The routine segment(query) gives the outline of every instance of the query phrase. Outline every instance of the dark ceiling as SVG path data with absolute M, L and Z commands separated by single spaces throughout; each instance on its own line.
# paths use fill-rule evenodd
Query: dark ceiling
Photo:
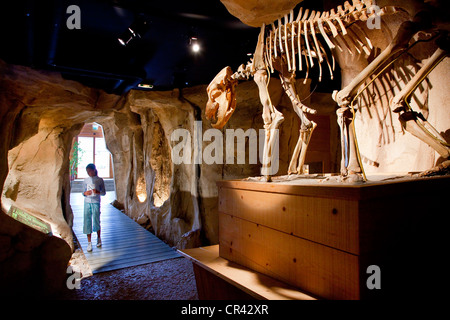
M 139 89 L 139 84 L 148 84 L 153 86 L 152 90 L 167 90 L 209 83 L 223 67 L 230 66 L 234 71 L 241 64 L 249 60 L 248 54 L 254 52 L 260 28 L 249 27 L 230 14 L 219 0 L 13 0 L 3 2 L 0 8 L 0 58 L 8 63 L 24 65 L 39 69 L 51 70 L 61 72 L 64 78 L 78 81 L 88 86 L 104 89 L 108 93 L 122 94 L 133 88 Z M 126 46 L 122 46 L 117 38 L 136 21 L 147 21 L 147 31 Z M 335 80 L 324 78 L 321 83 L 317 83 L 317 68 L 312 69 L 310 75 L 312 80 L 311 89 L 326 92 L 337 88 L 340 83 L 339 71 L 335 72 Z M 77 5 L 80 11 L 79 29 L 70 29 L 67 25 L 67 21 L 74 22 L 74 12 L 67 9 L 72 5 Z M 322 0 L 305 0 L 299 5 L 318 10 L 323 10 Z M 190 37 L 197 37 L 201 47 L 200 53 L 191 52 Z
M 163 90 L 209 83 L 223 67 L 229 65 L 235 70 L 240 64 L 248 61 L 247 53 L 253 53 L 259 32 L 258 28 L 248 27 L 230 14 L 219 0 L 198 1 L 166 0 L 16 0 L 2 3 L 0 14 L 0 35 L 1 39 L 0 58 L 8 63 L 24 65 L 36 68 L 61 72 L 65 78 L 79 81 L 91 87 L 101 88 L 110 93 L 122 94 L 142 83 L 153 85 L 153 90 Z M 124 47 L 118 42 L 118 37 L 138 18 L 147 21 L 148 31 L 140 38 L 136 38 Z M 73 11 L 66 12 L 69 5 L 77 5 L 80 9 L 80 29 L 69 29 L 66 23 L 68 19 L 73 22 Z M 202 50 L 197 53 L 192 52 L 190 45 L 190 37 L 197 37 Z

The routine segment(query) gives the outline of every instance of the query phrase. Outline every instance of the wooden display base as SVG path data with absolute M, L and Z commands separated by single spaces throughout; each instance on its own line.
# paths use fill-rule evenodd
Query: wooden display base
M 264 300 L 312 300 L 314 298 L 285 283 L 276 280 L 263 274 L 259 273 L 227 260 L 219 257 L 219 245 L 210 246 L 177 251 L 193 262 L 194 273 L 196 280 L 198 295 L 200 300 L 249 300 L 253 299 Z
M 368 183 L 348 184 L 312 179 L 270 183 L 240 180 L 218 182 L 219 192 L 219 255 L 223 258 L 301 289 L 315 296 L 327 299 L 352 299 L 371 298 L 405 289 L 408 279 L 401 281 L 407 271 L 419 261 L 424 265 L 422 254 L 433 242 L 430 238 L 435 230 L 425 230 L 421 228 L 439 211 L 439 204 L 446 200 L 450 182 L 450 177 L 441 177 L 414 179 L 408 177 L 384 180 L 379 176 L 370 178 Z M 380 272 L 375 273 L 369 266 L 376 266 Z M 377 290 L 380 279 L 383 286 Z

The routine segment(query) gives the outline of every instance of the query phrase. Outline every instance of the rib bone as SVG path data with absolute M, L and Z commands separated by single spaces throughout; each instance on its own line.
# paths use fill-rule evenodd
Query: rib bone
M 282 24 L 281 19 L 278 19 L 278 34 L 279 44 L 280 52 L 283 53 L 284 51 L 284 49 L 282 43 L 282 32 L 281 34 Z
M 321 82 L 322 78 L 322 67 L 321 63 L 323 62 L 323 58 L 321 52 L 317 39 L 315 32 L 314 26 L 312 21 L 310 21 L 310 26 L 311 32 L 313 39 L 315 47 L 316 56 L 318 57 L 319 63 L 319 82 Z
M 320 31 L 325 41 L 330 49 L 334 49 L 335 47 L 335 46 L 331 41 L 325 31 L 323 26 L 322 21 L 321 19 L 318 19 L 317 23 Z
M 312 55 L 310 49 L 308 38 L 308 32 L 307 21 L 304 21 L 304 34 L 305 42 L 311 66 L 312 68 L 314 65 L 314 61 L 313 63 Z
M 331 55 L 333 60 L 333 67 L 331 67 L 327 54 L 325 50 L 319 41 L 320 50 L 322 51 L 322 52 L 324 56 L 327 63 L 329 69 L 330 75 L 331 80 L 333 80 L 333 73 L 335 65 L 335 62 L 333 54 Z
M 299 22 L 301 20 L 302 10 L 303 12 L 303 7 L 300 7 L 300 9 L 298 15 L 296 19 L 296 22 Z
M 278 57 L 277 50 L 277 30 L 274 25 L 275 24 L 272 24 L 272 28 L 274 36 L 273 39 L 274 42 L 273 43 L 274 57 L 276 58 Z
M 301 35 L 302 23 L 300 22 L 298 22 L 298 33 L 297 40 L 298 54 L 299 66 L 299 70 L 301 71 L 303 70 L 302 65 L 302 54 L 301 39 Z
M 338 14 L 334 16 L 334 19 L 339 22 L 338 23 L 341 29 L 343 35 L 346 35 L 347 33 L 346 29 L 343 23 L 340 18 L 340 16 L 344 17 L 345 16 L 345 12 L 342 8 L 342 6 L 338 6 Z
M 269 35 L 269 65 L 271 69 L 272 74 L 274 72 L 272 60 L 273 59 L 272 54 L 272 36 L 273 32 L 270 32 Z M 274 27 L 272 23 L 272 25 L 272 30 Z
M 288 45 L 288 30 L 287 26 L 288 18 L 286 14 L 284 17 L 284 23 L 285 21 L 284 28 L 284 42 L 286 53 L 285 55 L 287 60 L 288 66 L 288 70 L 291 71 L 290 55 Z
M 354 39 L 364 51 L 367 55 L 370 55 L 370 51 L 360 38 L 358 36 L 354 30 L 353 29 L 349 29 L 349 31 L 352 33 L 349 35 L 351 39 Z
M 338 31 L 336 27 L 329 18 L 328 20 L 327 18 L 326 22 L 328 25 L 332 33 L 333 37 L 336 37 L 338 35 Z M 329 17 L 332 18 L 336 16 L 334 9 L 331 9 Z
M 309 13 L 309 9 L 306 9 L 302 18 L 301 21 L 305 21 L 307 18 Z
M 319 48 L 315 30 L 314 27 L 314 25 L 312 21 L 310 21 L 310 29 L 313 39 L 315 45 L 317 49 Z M 320 52 L 320 50 L 316 50 L 317 55 L 320 63 L 323 62 L 323 58 Z
M 365 31 L 357 24 L 353 24 L 354 28 L 358 30 L 364 37 L 368 46 L 371 51 L 373 48 L 373 46 L 370 39 L 367 35 Z
M 296 36 L 295 29 L 295 24 L 293 23 L 291 23 L 291 44 L 292 62 L 292 71 L 295 72 L 296 72 L 296 62 L 295 45 L 295 34 Z M 299 35 L 296 37 L 300 37 Z

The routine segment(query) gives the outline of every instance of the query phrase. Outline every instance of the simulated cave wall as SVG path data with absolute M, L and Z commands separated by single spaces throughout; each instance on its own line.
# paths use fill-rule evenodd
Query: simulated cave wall
M 72 140 L 87 122 L 97 122 L 103 126 L 107 147 L 112 154 L 117 201 L 116 205 L 123 208 L 125 213 L 137 222 L 150 229 L 159 237 L 171 245 L 182 248 L 218 243 L 217 191 L 216 180 L 237 179 L 260 175 L 260 162 L 253 164 L 237 164 L 236 154 L 234 164 L 220 163 L 185 163 L 175 164 L 172 160 L 172 149 L 179 141 L 172 141 L 172 133 L 177 129 L 186 129 L 193 138 L 197 123 L 202 123 L 200 133 L 204 133 L 212 127 L 203 114 L 207 99 L 206 85 L 180 90 L 158 92 L 133 90 L 124 96 L 111 95 L 62 78 L 60 74 L 35 70 L 25 67 L 0 63 L 1 135 L 0 181 L 2 188 L 1 207 L 6 212 L 12 204 L 27 211 L 52 225 L 53 233 L 63 239 L 73 248 L 72 231 L 73 216 L 70 203 L 69 156 Z M 289 160 L 296 143 L 299 131 L 298 119 L 281 87 L 278 79 L 272 79 L 269 88 L 274 103 L 284 114 L 286 119 L 280 131 L 280 163 L 279 174 L 286 174 Z M 225 129 L 263 129 L 262 112 L 257 88 L 252 80 L 239 84 L 237 91 L 238 107 L 226 128 L 222 130 L 225 137 Z M 328 103 L 315 98 L 313 104 L 325 118 L 333 116 L 334 111 Z M 316 141 L 312 140 L 310 150 L 322 150 L 320 129 Z M 299 88 L 300 95 L 309 101 L 309 84 Z M 325 139 L 338 139 L 335 125 L 334 132 L 324 131 Z M 202 150 L 212 142 L 204 140 Z M 223 149 L 224 158 L 226 153 L 226 144 L 224 140 Z M 335 119 L 327 120 L 333 128 Z

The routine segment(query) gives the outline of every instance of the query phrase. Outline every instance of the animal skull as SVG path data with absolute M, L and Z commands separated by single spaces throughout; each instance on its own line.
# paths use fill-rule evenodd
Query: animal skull
M 233 73 L 230 67 L 227 66 L 220 71 L 207 87 L 208 100 L 206 107 L 205 115 L 208 120 L 214 120 L 217 118 L 216 122 L 212 124 L 213 128 L 221 129 L 227 122 L 235 110 L 236 104 L 236 93 L 235 88 L 238 82 L 238 81 L 232 78 Z

